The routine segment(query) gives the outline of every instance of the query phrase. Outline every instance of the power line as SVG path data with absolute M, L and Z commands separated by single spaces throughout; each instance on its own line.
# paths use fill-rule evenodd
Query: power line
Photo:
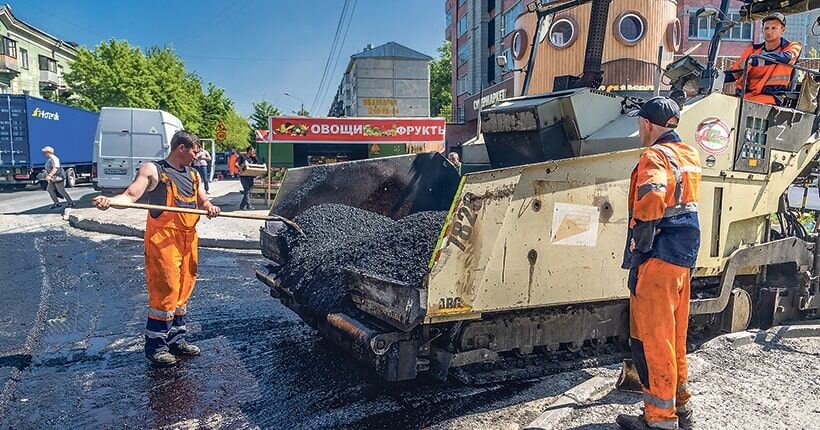
M 350 15 L 347 22 L 344 34 L 342 41 L 337 51 L 337 55 L 332 69 L 331 70 L 331 75 L 335 75 L 341 55 L 343 51 L 346 39 L 355 11 L 357 0 L 353 0 L 353 4 Z M 331 87 L 331 82 L 333 81 L 328 81 L 322 96 L 320 100 L 320 104 L 324 99 L 326 101 L 327 93 Z
M 341 30 L 347 10 L 349 6 L 349 0 L 345 0 L 337 25 L 335 33 L 322 75 L 319 86 L 316 93 L 312 104 L 311 105 L 311 111 L 315 112 L 317 104 L 328 74 L 330 66 L 333 62 L 334 53 L 338 45 L 339 37 L 341 34 Z
M 186 43 L 199 37 L 209 31 L 210 31 L 219 24 L 245 8 L 256 0 L 245 0 L 243 3 L 231 3 L 228 7 L 222 10 L 202 24 L 199 29 L 190 33 L 176 44 L 177 48 L 184 45 Z M 228 14 L 228 10 L 237 5 L 239 6 Z

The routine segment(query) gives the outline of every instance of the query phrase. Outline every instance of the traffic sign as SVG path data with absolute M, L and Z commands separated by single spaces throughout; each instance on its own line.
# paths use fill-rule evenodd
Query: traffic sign
M 226 132 L 222 130 L 218 131 L 217 131 L 215 136 L 217 141 L 222 141 L 226 140 L 227 136 Z

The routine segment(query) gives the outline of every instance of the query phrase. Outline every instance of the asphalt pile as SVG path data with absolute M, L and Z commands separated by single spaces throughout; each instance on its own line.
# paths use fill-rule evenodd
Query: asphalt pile
M 427 265 L 444 222 L 446 211 L 419 212 L 396 220 L 369 211 L 338 204 L 323 204 L 308 209 L 294 219 L 304 230 L 305 236 L 288 233 L 287 240 L 290 257 L 287 263 L 281 267 L 278 275 L 284 286 L 292 292 L 299 303 L 318 316 L 336 312 L 357 313 L 349 295 L 343 270 L 349 268 L 414 286 L 418 286 L 427 270 Z

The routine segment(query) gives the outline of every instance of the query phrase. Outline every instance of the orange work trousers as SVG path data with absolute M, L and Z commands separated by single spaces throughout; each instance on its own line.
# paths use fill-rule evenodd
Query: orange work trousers
M 634 293 L 630 297 L 630 343 L 633 357 L 641 380 L 644 397 L 644 418 L 651 427 L 676 429 L 678 421 L 677 413 L 689 412 L 690 407 L 688 403 L 691 396 L 686 385 L 687 380 L 686 343 L 689 313 L 691 268 L 678 266 L 656 258 L 651 258 L 637 268 L 637 285 Z
M 149 301 L 148 323 L 146 333 L 146 351 L 150 353 L 167 349 L 167 345 L 184 340 L 185 328 L 184 318 L 187 312 L 187 304 L 195 285 L 198 266 L 198 237 L 195 229 L 180 229 L 163 226 L 157 226 L 150 222 L 146 226 L 144 245 L 146 281 Z

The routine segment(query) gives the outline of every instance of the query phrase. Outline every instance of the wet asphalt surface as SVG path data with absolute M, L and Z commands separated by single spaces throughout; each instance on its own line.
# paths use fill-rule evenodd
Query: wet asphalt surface
M 476 388 L 454 383 L 444 385 L 426 380 L 394 385 L 385 384 L 336 349 L 273 298 L 253 274 L 264 259 L 256 252 L 236 252 L 214 249 L 200 249 L 200 277 L 189 306 L 190 339 L 203 348 L 203 356 L 187 359 L 174 368 L 156 369 L 147 364 L 142 352 L 147 296 L 144 285 L 142 241 L 77 232 L 54 223 L 47 230 L 30 228 L 0 229 L 0 295 L 4 302 L 0 325 L 0 428 L 226 428 L 416 428 L 438 424 L 451 418 L 515 404 L 552 393 L 540 389 L 524 396 L 531 381 Z

